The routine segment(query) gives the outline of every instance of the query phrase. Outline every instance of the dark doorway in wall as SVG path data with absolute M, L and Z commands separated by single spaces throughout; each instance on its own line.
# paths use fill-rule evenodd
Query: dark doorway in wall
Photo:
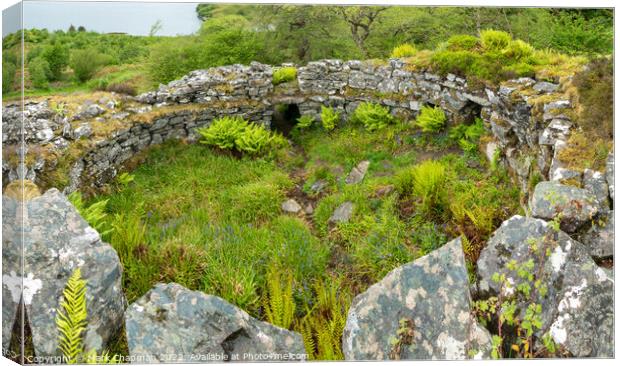
M 297 119 L 301 116 L 299 108 L 297 104 L 276 104 L 275 109 L 271 125 L 272 130 L 277 131 L 281 133 L 285 136 L 289 136 L 290 132 L 297 123 Z
M 459 117 L 463 123 L 469 125 L 475 123 L 475 118 L 481 118 L 481 111 L 482 107 L 480 104 L 470 101 L 468 101 L 463 108 L 459 111 Z

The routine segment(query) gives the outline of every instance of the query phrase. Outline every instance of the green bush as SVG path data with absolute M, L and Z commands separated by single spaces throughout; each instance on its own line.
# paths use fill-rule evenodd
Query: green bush
M 439 51 L 434 53 L 431 58 L 431 63 L 433 70 L 441 74 L 453 73 L 462 76 L 468 76 L 471 72 L 473 65 L 480 61 L 482 56 L 471 51 L 462 51 Z
M 208 145 L 216 146 L 221 149 L 229 150 L 236 148 L 236 141 L 241 135 L 248 125 L 248 123 L 240 117 L 231 117 L 227 116 L 221 118 L 215 119 L 208 127 L 204 127 L 196 130 L 202 135 L 203 139 L 201 143 Z
M 221 149 L 228 150 L 236 149 L 237 151 L 251 155 L 264 155 L 273 150 L 284 146 L 288 143 L 285 138 L 279 134 L 274 133 L 267 130 L 262 126 L 250 123 L 237 116 L 232 117 L 226 116 L 214 120 L 209 126 L 200 128 L 197 130 L 203 137 L 201 143 L 208 145 L 215 146 Z
M 44 58 L 40 57 L 36 57 L 29 63 L 28 68 L 29 73 L 32 84 L 35 88 L 39 88 L 43 89 L 49 87 L 49 79 L 51 75 L 51 70 L 48 62 Z
M 480 31 L 480 37 L 481 43 L 485 50 L 494 51 L 499 51 L 503 50 L 508 47 L 512 40 L 511 35 L 503 31 L 499 31 L 490 29 Z
M 394 117 L 390 113 L 388 108 L 371 102 L 362 102 L 355 110 L 350 119 L 355 123 L 360 123 L 364 125 L 367 131 L 371 132 L 382 129 L 394 121 Z
M 503 53 L 508 57 L 515 60 L 524 60 L 530 57 L 534 54 L 534 48 L 529 44 L 521 40 L 515 40 L 510 42 L 508 46 L 504 49 Z
M 297 74 L 297 69 L 294 67 L 281 67 L 283 68 L 276 69 L 273 74 L 273 84 L 275 85 L 296 80 Z
M 340 114 L 331 107 L 321 106 L 321 115 L 322 125 L 325 130 L 330 131 L 334 129 L 336 125 L 340 120 Z
M 40 56 L 44 58 L 48 63 L 51 73 L 50 81 L 60 80 L 63 72 L 67 66 L 69 62 L 69 53 L 67 47 L 58 42 L 56 42 L 53 44 L 45 46 L 41 52 Z
M 12 63 L 3 61 L 2 66 L 2 89 L 3 93 L 7 93 L 13 90 L 13 85 L 14 85 L 17 67 Z
M 297 126 L 302 129 L 308 128 L 311 127 L 315 120 L 314 116 L 310 115 L 303 115 L 297 119 Z
M 406 43 L 404 43 L 394 48 L 390 56 L 392 58 L 404 58 L 413 56 L 416 54 L 417 50 L 413 45 Z
M 439 107 L 435 107 L 423 106 L 416 120 L 416 125 L 420 127 L 423 132 L 436 132 L 442 129 L 445 125 L 446 117 L 444 111 Z
M 454 35 L 449 38 L 447 42 L 447 49 L 451 51 L 470 51 L 475 49 L 480 45 L 480 41 L 477 37 L 469 35 Z
M 108 200 L 101 200 L 92 204 L 87 206 L 83 199 L 81 194 L 78 190 L 68 195 L 69 200 L 84 219 L 92 227 L 99 232 L 102 237 L 106 237 L 114 231 L 106 219 L 107 215 L 106 208 Z
M 478 143 L 481 137 L 485 132 L 485 130 L 482 119 L 476 118 L 474 123 L 470 125 L 460 124 L 451 128 L 449 132 L 449 136 L 453 141 L 457 142 L 462 149 L 467 152 L 474 152 L 478 147 Z
M 111 59 L 109 56 L 99 53 L 96 49 L 88 48 L 90 49 L 77 50 L 72 53 L 70 65 L 73 70 L 75 75 L 79 81 L 84 82 L 92 78 L 92 77 L 101 67 L 111 63 Z
M 504 78 L 509 79 L 521 77 L 535 77 L 536 73 L 536 68 L 532 65 L 522 62 L 513 64 L 502 67 L 502 71 Z
M 263 155 L 272 149 L 286 146 L 286 139 L 280 135 L 271 132 L 267 130 L 262 126 L 255 124 L 248 124 L 238 137 L 235 140 L 235 146 L 240 151 L 252 155 Z
M 446 171 L 445 167 L 442 163 L 431 160 L 427 160 L 417 165 L 400 172 L 396 175 L 396 188 L 402 195 L 412 197 L 418 199 L 420 204 L 419 208 L 420 212 L 427 216 L 432 217 L 442 213 L 447 202 L 446 175 Z

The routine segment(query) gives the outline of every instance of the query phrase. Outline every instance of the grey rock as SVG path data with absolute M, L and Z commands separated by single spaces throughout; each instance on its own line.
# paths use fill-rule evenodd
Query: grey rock
M 85 117 L 92 118 L 93 118 L 102 114 L 106 111 L 106 110 L 97 104 L 91 104 L 86 107 L 82 113 Z
M 568 100 L 558 100 L 544 105 L 543 110 L 544 108 L 544 112 L 548 112 L 554 110 L 566 109 L 571 107 L 571 102 Z
M 352 202 L 346 201 L 336 208 L 332 215 L 328 221 L 331 223 L 345 223 L 349 221 L 353 212 L 354 206 Z
M 531 207 L 532 216 L 547 220 L 553 220 L 556 216 L 560 215 L 560 226 L 562 230 L 569 233 L 573 233 L 589 222 L 599 213 L 600 209 L 595 196 L 584 189 L 560 184 L 556 182 L 541 182 L 535 187 L 531 202 Z
M 87 138 L 91 136 L 93 131 L 91 125 L 87 122 L 83 123 L 81 123 L 78 127 L 74 129 L 72 135 L 75 140 L 79 139 L 83 137 Z
M 507 269 L 506 264 L 513 260 L 520 264 L 531 259 L 534 263 L 534 271 L 537 275 L 535 279 L 541 279 L 548 290 L 543 297 L 539 291 L 534 292 L 530 301 L 517 300 L 518 310 L 523 314 L 531 301 L 542 306 L 541 318 L 543 331 L 549 330 L 554 340 L 576 356 L 608 357 L 613 354 L 613 283 L 602 268 L 597 267 L 582 244 L 572 239 L 564 232 L 555 230 L 544 220 L 519 216 L 515 216 L 501 224 L 489 240 L 478 260 L 479 294 L 484 298 L 493 295 L 497 296 L 501 291 L 504 296 L 511 296 L 522 281 L 514 270 Z M 508 283 L 513 285 L 502 286 L 491 279 L 495 273 L 505 275 Z M 541 337 L 542 330 L 534 334 Z
M 361 162 L 355 167 L 350 171 L 349 175 L 345 178 L 345 182 L 348 184 L 357 184 L 361 182 L 364 178 L 370 164 L 370 162 L 366 160 Z
M 550 93 L 551 93 L 555 91 L 559 88 L 558 84 L 551 83 L 549 82 L 542 81 L 535 84 L 534 83 L 533 89 L 539 92 Z
M 121 289 L 122 268 L 118 256 L 111 246 L 101 241 L 99 234 L 85 222 L 69 201 L 57 189 L 50 189 L 45 194 L 25 202 L 22 222 L 18 202 L 3 195 L 3 297 L 3 346 L 11 339 L 10 328 L 15 320 L 15 311 L 22 297 L 27 312 L 35 355 L 40 356 L 60 355 L 58 347 L 58 333 L 55 322 L 56 311 L 68 279 L 76 268 L 81 268 L 83 279 L 87 281 L 86 297 L 88 312 L 88 325 L 84 336 L 86 349 L 104 350 L 111 339 L 120 331 L 125 304 L 125 299 Z M 23 254 L 24 278 L 18 265 Z M 23 242 L 19 241 L 19 232 L 24 228 Z M 19 288 L 23 280 L 24 292 Z
M 583 188 L 590 192 L 596 197 L 598 204 L 602 211 L 606 211 L 609 210 L 609 192 L 605 174 L 601 172 L 596 171 L 589 169 L 585 169 L 583 175 Z
M 129 306 L 125 314 L 125 325 L 129 354 L 141 363 L 166 362 L 193 362 L 254 361 L 292 361 L 305 359 L 305 348 L 300 335 L 252 318 L 245 312 L 220 298 L 197 291 L 191 291 L 175 283 L 158 284 L 145 295 Z
M 556 141 L 560 140 L 565 141 L 568 139 L 572 125 L 572 122 L 567 120 L 561 119 L 553 119 L 542 133 L 539 138 L 539 145 L 546 145 L 555 146 Z
M 475 354 L 474 358 L 489 358 L 491 346 L 491 337 L 487 330 L 480 326 L 471 314 L 471 296 L 469 292 L 468 276 L 460 238 L 446 244 L 441 248 L 413 262 L 395 269 L 379 282 L 354 299 L 349 311 L 343 336 L 342 347 L 346 360 L 386 360 L 390 359 L 411 360 L 415 359 L 426 360 L 434 359 L 459 360 L 469 358 L 470 350 Z M 403 324 L 413 332 L 410 344 L 403 343 L 399 354 L 395 354 L 394 343 L 399 341 L 398 331 Z
M 592 227 L 585 233 L 579 239 L 587 248 L 591 256 L 595 259 L 605 259 L 613 257 L 614 253 L 614 210 L 607 212 L 604 216 L 595 221 Z
M 297 202 L 297 201 L 293 199 L 290 199 L 281 204 L 281 208 L 284 212 L 291 213 L 298 213 L 302 208 Z
M 317 194 L 322 192 L 328 184 L 328 182 L 324 180 L 320 179 L 316 181 L 310 186 L 310 190 L 314 193 Z
M 607 183 L 608 183 L 608 187 L 611 199 L 614 200 L 614 155 L 615 154 L 611 153 L 608 156 L 606 166 L 606 171 L 605 171 Z

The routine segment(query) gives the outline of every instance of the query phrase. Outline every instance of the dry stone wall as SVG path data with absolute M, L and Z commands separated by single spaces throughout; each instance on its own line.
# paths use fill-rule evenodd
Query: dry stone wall
M 465 122 L 481 117 L 494 138 L 485 148 L 489 158 L 499 157 L 516 177 L 524 193 L 530 190 L 529 183 L 534 175 L 543 180 L 581 179 L 581 173 L 566 169 L 557 158 L 574 125 L 569 116 L 573 115 L 571 103 L 563 94 L 560 85 L 526 78 L 507 81 L 495 88 L 473 83 L 452 74 L 442 76 L 426 72 L 419 72 L 402 60 L 393 59 L 386 62 L 326 60 L 311 62 L 298 69 L 297 80 L 274 87 L 272 83 L 273 67 L 254 62 L 248 66 L 234 65 L 194 71 L 182 78 L 160 86 L 158 90 L 139 95 L 133 100 L 143 106 L 129 111 L 110 111 L 115 118 L 129 119 L 132 113 L 162 111 L 147 122 L 141 121 L 111 132 L 106 138 L 90 144 L 71 165 L 66 192 L 86 186 L 98 188 L 114 178 L 127 160 L 147 147 L 174 138 L 195 141 L 197 127 L 208 125 L 214 118 L 229 115 L 237 115 L 269 127 L 276 104 L 296 104 L 302 114 L 310 114 L 320 119 L 321 106 L 330 106 L 341 113 L 342 124 L 363 101 L 371 101 L 389 107 L 392 114 L 412 120 L 424 105 L 440 106 L 446 113 L 450 123 Z M 66 131 L 66 121 L 60 121 L 48 107 L 28 104 L 24 111 L 27 150 L 33 145 L 49 145 L 58 150 L 66 149 L 77 137 L 89 139 L 89 126 L 87 121 L 77 129 Z M 55 163 L 36 160 L 19 173 L 16 163 L 3 165 L 4 184 L 19 178 L 35 179 L 39 173 L 56 169 Z M 4 107 L 3 128 L 5 143 L 16 143 L 21 115 L 18 106 Z M 106 108 L 90 105 L 72 119 L 104 113 Z

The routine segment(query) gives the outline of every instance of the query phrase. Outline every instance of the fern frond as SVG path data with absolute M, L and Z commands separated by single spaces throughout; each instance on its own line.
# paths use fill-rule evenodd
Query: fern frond
M 296 307 L 292 292 L 293 288 L 293 278 L 291 273 L 288 273 L 286 287 L 282 287 L 282 279 L 280 274 L 276 267 L 272 267 L 269 271 L 267 277 L 267 287 L 268 293 L 263 302 L 267 319 L 271 323 L 282 328 L 289 329 L 293 323 Z
M 86 282 L 81 277 L 81 272 L 78 267 L 71 275 L 63 292 L 63 298 L 58 309 L 56 319 L 56 323 L 59 333 L 59 347 L 69 364 L 74 364 L 78 362 L 83 350 L 82 334 L 86 327 L 87 312 L 86 303 Z

